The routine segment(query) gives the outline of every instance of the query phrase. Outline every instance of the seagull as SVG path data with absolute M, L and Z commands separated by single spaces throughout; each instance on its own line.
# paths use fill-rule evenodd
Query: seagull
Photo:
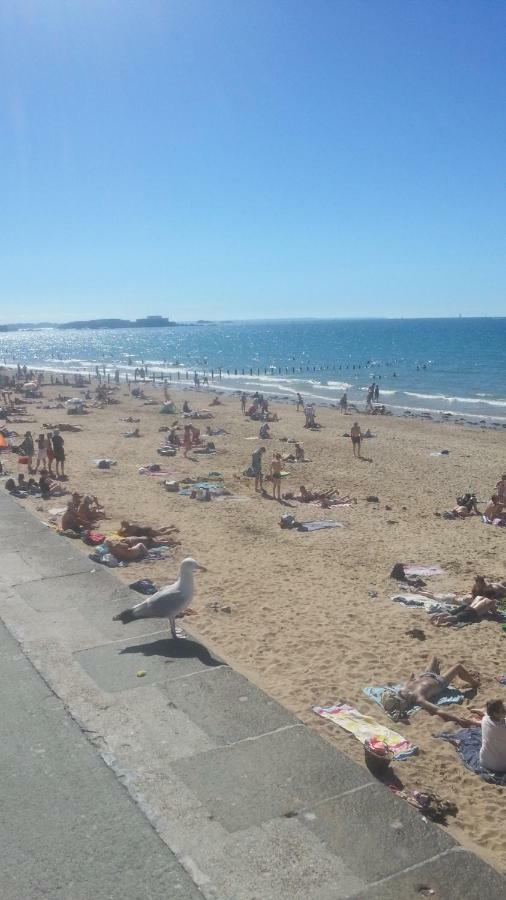
M 208 571 L 205 567 L 199 564 L 192 558 L 185 558 L 181 563 L 180 567 L 179 578 L 174 584 L 168 585 L 138 604 L 121 612 L 113 617 L 113 621 L 121 621 L 124 625 L 134 620 L 151 617 L 168 618 L 170 623 L 172 638 L 177 639 L 175 620 L 190 604 L 194 594 L 193 571 Z

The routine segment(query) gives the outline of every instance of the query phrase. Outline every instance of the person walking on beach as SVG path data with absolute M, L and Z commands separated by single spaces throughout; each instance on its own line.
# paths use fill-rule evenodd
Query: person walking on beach
M 379 402 L 379 385 L 377 382 L 374 387 L 374 398 L 373 396 L 374 402 Z
M 347 394 L 345 390 L 340 400 L 340 406 L 341 412 L 342 414 L 346 414 L 348 405 Z
M 270 472 L 272 479 L 272 495 L 273 499 L 281 500 L 281 480 L 282 462 L 280 453 L 275 453 L 271 461 Z
M 241 392 L 241 406 L 242 414 L 245 415 L 246 413 L 247 396 L 245 392 Z
M 301 407 L 304 409 L 304 402 L 302 397 L 300 393 L 298 392 L 297 391 L 296 411 L 297 409 L 297 413 Z
M 361 458 L 361 439 L 362 437 L 360 425 L 355 421 L 350 432 L 352 444 L 353 451 L 353 455 L 357 458 Z
M 262 446 L 253 452 L 252 457 L 251 468 L 253 472 L 255 481 L 255 491 L 263 492 L 262 457 L 266 450 L 266 448 Z

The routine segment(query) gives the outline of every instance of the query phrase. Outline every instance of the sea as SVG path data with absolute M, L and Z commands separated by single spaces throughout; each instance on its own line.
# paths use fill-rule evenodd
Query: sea
M 0 333 L 0 362 L 8 366 L 19 364 L 56 373 L 95 373 L 96 367 L 109 374 L 119 369 L 122 377 L 145 365 L 149 376 L 164 377 L 182 383 L 193 383 L 194 373 L 207 374 L 211 385 L 226 391 L 242 390 L 291 399 L 298 393 L 318 404 L 336 404 L 346 389 L 349 402 L 364 405 L 368 384 L 379 383 L 381 401 L 395 414 L 448 415 L 477 423 L 506 424 L 506 318 L 461 318 L 445 319 L 313 319 L 219 322 L 163 328 L 132 328 L 93 330 L 65 330 L 50 328 Z

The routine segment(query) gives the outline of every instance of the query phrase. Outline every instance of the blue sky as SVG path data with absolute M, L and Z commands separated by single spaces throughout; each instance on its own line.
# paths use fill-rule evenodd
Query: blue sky
M 100 0 L 3 0 L 0 11 L 0 321 L 13 321 L 161 313 L 177 319 L 304 316 L 497 315 L 505 310 L 506 4 L 503 0 L 398 0 Z

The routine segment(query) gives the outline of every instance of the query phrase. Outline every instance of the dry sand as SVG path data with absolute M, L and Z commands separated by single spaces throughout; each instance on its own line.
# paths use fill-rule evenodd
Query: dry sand
M 388 725 L 392 722 L 360 693 L 363 686 L 405 679 L 412 672 L 422 672 L 433 655 L 439 655 L 444 669 L 458 660 L 480 671 L 483 683 L 471 705 L 480 705 L 506 691 L 494 678 L 506 670 L 503 633 L 496 623 L 482 623 L 459 629 L 433 629 L 424 611 L 406 609 L 388 599 L 399 587 L 387 577 L 395 561 L 440 564 L 445 574 L 431 578 L 429 586 L 437 591 L 468 592 L 475 573 L 504 578 L 504 531 L 473 519 L 451 522 L 433 515 L 454 505 L 456 496 L 472 488 L 482 501 L 488 498 L 504 468 L 504 433 L 425 421 L 360 416 L 362 428 L 371 427 L 378 437 L 363 442 L 364 462 L 353 459 L 350 439 L 342 437 L 354 420 L 332 409 L 318 410 L 321 432 L 303 430 L 304 416 L 289 405 L 272 403 L 281 420 L 270 427 L 275 439 L 269 442 L 246 440 L 258 434 L 259 425 L 242 417 L 238 397 L 222 397 L 225 404 L 214 409 L 213 427 L 224 426 L 231 434 L 213 439 L 222 453 L 194 461 L 182 458 L 163 460 L 155 451 L 164 441 L 158 429 L 175 419 L 129 396 L 123 385 L 116 394 L 122 403 L 71 419 L 63 411 L 32 408 L 34 434 L 43 422 L 72 421 L 83 426 L 82 434 L 65 434 L 69 487 L 98 495 L 111 519 L 100 526 L 101 531 L 113 531 L 124 517 L 157 525 L 174 524 L 180 528 L 181 547 L 166 560 L 114 570 L 126 583 L 147 575 L 159 586 L 174 579 L 180 559 L 190 554 L 210 569 L 199 578 L 194 617 L 184 623 L 211 648 L 358 762 L 363 764 L 363 747 L 351 736 L 314 716 L 310 707 L 344 699 Z M 504 789 L 487 784 L 463 768 L 453 747 L 431 735 L 452 727 L 422 711 L 397 729 L 420 747 L 420 754 L 394 766 L 406 787 L 433 790 L 458 803 L 458 815 L 449 828 L 459 840 L 474 847 L 497 866 L 506 870 L 506 834 L 503 816 Z M 345 528 L 306 534 L 279 529 L 280 514 L 289 510 L 254 493 L 252 480 L 235 478 L 249 465 L 252 450 L 263 443 L 268 447 L 265 470 L 274 449 L 284 452 L 294 446 L 279 442 L 281 436 L 301 439 L 310 463 L 286 466 L 292 475 L 282 483 L 284 492 L 304 483 L 309 488 L 333 488 L 358 499 L 352 508 L 325 511 L 297 504 L 293 511 L 298 519 L 328 518 L 345 522 Z M 215 471 L 224 473 L 226 486 L 248 500 L 201 502 L 165 492 L 162 479 L 139 476 L 138 467 L 151 461 L 166 465 L 176 478 Z M 128 414 L 140 418 L 141 439 L 124 439 L 121 432 L 134 428 L 119 420 Z M 184 392 L 196 410 L 208 407 L 212 394 Z M 114 456 L 119 464 L 106 472 L 93 467 L 92 460 L 98 456 Z M 55 499 L 47 502 L 26 501 L 44 519 L 49 508 L 63 505 Z M 414 626 L 424 629 L 427 638 L 423 643 L 405 635 Z M 431 450 L 450 449 L 449 457 L 430 457 Z M 161 390 L 148 386 L 146 395 L 161 398 Z M 44 388 L 45 401 L 56 394 L 55 388 Z M 370 494 L 379 496 L 378 504 L 364 500 Z M 179 405 L 184 395 L 172 393 Z

